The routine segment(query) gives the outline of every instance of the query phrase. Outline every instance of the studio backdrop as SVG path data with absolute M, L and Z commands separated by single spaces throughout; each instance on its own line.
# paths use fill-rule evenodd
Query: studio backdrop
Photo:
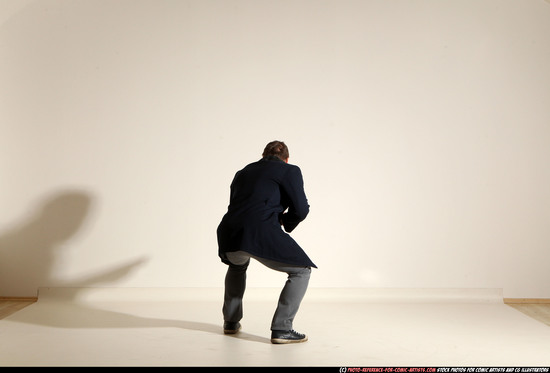
M 229 185 L 236 171 L 259 158 L 268 141 L 284 140 L 290 150 L 290 162 L 301 167 L 311 211 L 308 217 L 292 234 L 319 268 L 313 271 L 310 286 L 340 288 L 499 288 L 505 297 L 550 298 L 550 3 L 538 0 L 2 0 L 0 14 L 0 296 L 35 296 L 38 287 L 222 287 L 226 268 L 217 257 L 216 228 L 229 203 Z M 285 276 L 252 264 L 249 275 L 251 286 L 280 287 Z

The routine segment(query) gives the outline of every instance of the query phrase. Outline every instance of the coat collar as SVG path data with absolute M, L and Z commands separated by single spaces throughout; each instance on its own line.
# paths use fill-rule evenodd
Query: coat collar
M 274 161 L 284 163 L 286 163 L 278 157 L 276 156 L 270 155 L 265 157 L 264 157 L 260 160 L 263 161 Z

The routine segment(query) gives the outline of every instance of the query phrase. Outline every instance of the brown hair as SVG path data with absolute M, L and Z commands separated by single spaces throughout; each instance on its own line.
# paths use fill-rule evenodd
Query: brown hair
M 263 152 L 262 157 L 273 156 L 275 156 L 279 158 L 284 161 L 285 160 L 289 158 L 289 153 L 288 148 L 284 142 L 280 141 L 273 141 L 269 143 L 268 143 L 265 148 Z

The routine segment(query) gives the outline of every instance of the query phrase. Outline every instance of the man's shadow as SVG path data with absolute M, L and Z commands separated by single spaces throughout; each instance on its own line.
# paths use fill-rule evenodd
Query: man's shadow
M 79 300 L 81 294 L 88 289 L 102 285 L 113 283 L 129 274 L 147 261 L 145 258 L 137 258 L 103 271 L 98 274 L 70 280 L 55 279 L 55 269 L 63 250 L 70 248 L 70 242 L 79 232 L 86 221 L 93 204 L 93 199 L 87 192 L 79 190 L 70 190 L 58 193 L 47 199 L 42 206 L 32 213 L 30 218 L 14 227 L 0 237 L 0 296 L 18 296 L 17 292 L 26 292 L 30 287 L 36 290 L 40 287 L 65 287 L 63 302 L 49 302 L 39 305 L 44 312 L 37 313 L 20 311 L 8 318 L 12 321 L 63 328 L 118 328 L 173 327 L 216 334 L 223 333 L 221 325 L 190 321 L 142 317 L 97 308 Z M 269 339 L 239 332 L 235 337 L 253 341 L 269 343 Z
M 36 305 L 32 305 L 10 316 L 9 321 L 57 328 L 76 329 L 139 328 L 177 328 L 189 331 L 196 331 L 219 335 L 223 334 L 222 325 L 204 322 L 175 319 L 147 317 L 143 317 L 121 312 L 103 309 L 93 306 L 89 303 L 76 301 L 61 301 L 57 300 L 40 302 Z M 243 332 L 229 335 L 226 337 L 271 344 L 270 339 L 263 337 Z M 40 307 L 40 312 L 33 312 L 32 306 Z M 169 302 L 175 307 L 181 307 L 172 302 Z

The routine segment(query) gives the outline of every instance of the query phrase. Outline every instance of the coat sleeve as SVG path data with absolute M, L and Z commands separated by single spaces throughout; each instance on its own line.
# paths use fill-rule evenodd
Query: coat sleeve
M 293 166 L 287 173 L 281 185 L 286 198 L 285 199 L 288 204 L 288 211 L 281 215 L 280 219 L 285 231 L 289 233 L 295 229 L 299 223 L 305 219 L 309 212 L 309 206 L 304 189 L 304 184 L 302 174 L 300 168 L 296 166 Z

